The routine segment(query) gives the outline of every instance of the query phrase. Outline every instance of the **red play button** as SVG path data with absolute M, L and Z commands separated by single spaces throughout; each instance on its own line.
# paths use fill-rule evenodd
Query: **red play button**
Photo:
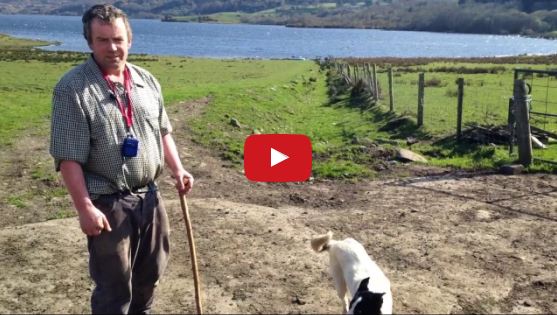
M 305 181 L 310 177 L 312 164 L 312 151 L 310 139 L 306 135 L 286 134 L 267 134 L 263 135 L 252 135 L 247 138 L 244 145 L 244 167 L 245 175 L 248 179 L 253 181 L 274 182 Z

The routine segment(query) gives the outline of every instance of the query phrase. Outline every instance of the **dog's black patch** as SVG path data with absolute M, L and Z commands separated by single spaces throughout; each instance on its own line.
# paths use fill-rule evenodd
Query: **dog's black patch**
M 369 291 L 368 286 L 370 278 L 368 277 L 366 278 L 364 278 L 360 283 L 359 287 L 357 291 L 363 291 L 361 292 Z
M 350 309 L 354 308 L 352 314 L 381 314 L 381 307 L 383 303 L 383 295 L 386 293 L 376 293 L 369 291 L 368 286 L 369 278 L 365 278 L 360 282 L 360 286 L 352 299 L 350 303 Z
M 353 312 L 353 314 L 381 314 L 381 307 L 383 303 L 383 297 L 384 293 L 375 293 L 368 291 L 360 294 L 361 299 L 356 302 Z

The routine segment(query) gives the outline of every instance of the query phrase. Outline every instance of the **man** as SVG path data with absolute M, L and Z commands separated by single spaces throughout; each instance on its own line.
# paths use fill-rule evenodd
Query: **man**
M 88 237 L 89 269 L 96 286 L 91 297 L 92 313 L 148 313 L 152 305 L 154 290 L 167 264 L 169 249 L 169 229 L 167 216 L 155 180 L 161 174 L 165 160 L 177 182 L 176 186 L 180 194 L 186 194 L 192 189 L 193 177 L 183 167 L 171 134 L 172 130 L 164 107 L 160 86 L 155 78 L 146 70 L 126 62 L 132 41 L 132 32 L 126 14 L 112 5 L 94 5 L 83 16 L 83 32 L 92 53 L 89 59 L 64 75 L 54 88 L 50 151 L 61 174 L 78 214 L 81 229 Z

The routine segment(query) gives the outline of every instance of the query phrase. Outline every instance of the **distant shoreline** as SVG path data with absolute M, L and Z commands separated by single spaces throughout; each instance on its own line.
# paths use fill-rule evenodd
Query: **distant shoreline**
M 369 63 L 396 64 L 419 64 L 431 62 L 455 62 L 476 63 L 480 64 L 484 63 L 503 64 L 516 63 L 539 64 L 557 64 L 557 52 L 556 54 L 538 55 L 502 56 L 498 57 L 471 57 L 467 58 L 459 57 L 452 58 L 446 57 L 368 57 L 364 58 L 346 57 L 340 57 L 335 59 L 357 62 L 363 60 Z M 38 49 L 42 52 L 56 54 L 73 53 L 87 55 L 89 52 L 65 51 L 48 51 L 40 48 L 60 43 L 28 39 L 19 38 L 0 33 L 0 51 L 15 49 L 26 49 L 33 50 Z M 170 57 L 153 54 L 131 53 L 130 58 L 149 58 Z M 287 57 L 285 58 L 268 58 L 268 60 L 306 60 L 305 58 Z M 15 46 L 4 45 L 6 41 L 11 41 L 13 40 L 19 41 L 21 45 Z M 188 58 L 197 59 L 197 57 L 173 56 L 177 58 Z M 232 58 L 239 60 L 249 60 L 254 58 Z M 215 58 L 203 57 L 207 59 L 215 59 Z M 46 45 L 40 43 L 51 43 Z M 226 58 L 216 58 L 225 60 Z
M 478 35 L 384 30 L 295 28 L 284 26 L 267 26 L 251 24 L 232 24 L 186 23 L 182 25 L 172 25 L 156 20 L 134 20 L 136 36 L 146 36 L 143 41 L 135 41 L 132 53 L 166 56 L 183 56 L 219 59 L 312 59 L 324 57 L 348 58 L 353 57 L 369 58 L 390 57 L 409 58 L 430 57 L 434 58 L 483 57 L 553 54 L 557 50 L 556 41 L 532 39 L 518 36 Z M 79 18 L 75 16 L 58 17 L 50 16 L 2 16 L 0 31 L 13 36 L 21 36 L 29 38 L 38 38 L 53 41 L 41 43 L 45 51 L 89 51 L 79 31 L 81 24 Z M 71 27 L 72 31 L 68 33 L 66 29 Z M 60 28 L 60 23 L 66 26 Z
M 457 32 L 449 31 L 437 31 L 399 28 L 385 28 L 363 27 L 359 27 L 347 25 L 342 26 L 325 24 L 321 25 L 309 25 L 289 23 L 260 23 L 238 22 L 226 22 L 220 21 L 209 16 L 205 16 L 182 18 L 178 16 L 167 17 L 160 18 L 161 22 L 192 23 L 217 24 L 234 24 L 257 25 L 267 25 L 280 26 L 292 28 L 303 28 L 326 29 L 355 29 L 370 30 L 393 31 L 422 32 L 446 34 L 478 35 L 510 36 L 518 36 L 528 38 L 534 38 L 554 40 L 557 39 L 557 34 L 548 33 L 546 34 L 532 34 L 530 35 L 514 33 L 510 34 L 486 33 Z
M 35 48 L 39 48 L 49 46 L 54 46 L 62 44 L 57 41 L 47 41 L 36 39 L 30 39 L 17 37 L 6 34 L 0 33 L 0 49 L 4 49 L 31 48 L 31 49 Z
M 210 15 L 199 15 L 197 16 L 181 16 L 145 17 L 137 17 L 131 16 L 130 19 L 135 19 L 158 20 L 162 22 L 193 23 L 216 24 L 234 24 L 257 25 L 267 25 L 280 26 L 292 28 L 325 29 L 355 29 L 370 30 L 393 31 L 424 32 L 444 34 L 483 35 L 508 36 L 519 36 L 527 38 L 536 38 L 553 40 L 557 38 L 557 33 L 540 33 L 528 34 L 512 33 L 504 34 L 496 33 L 458 32 L 447 30 L 424 30 L 392 27 L 388 28 L 366 27 L 368 26 L 361 27 L 349 25 L 342 25 L 322 24 L 318 25 L 314 24 L 302 24 L 289 22 L 285 23 L 274 23 L 270 22 L 266 23 L 256 23 L 241 21 L 223 21 L 213 17 Z M 24 14 L 20 13 L 12 14 L 0 13 L 0 15 L 31 15 L 54 16 L 71 16 L 80 17 L 77 15 L 63 15 L 41 14 Z

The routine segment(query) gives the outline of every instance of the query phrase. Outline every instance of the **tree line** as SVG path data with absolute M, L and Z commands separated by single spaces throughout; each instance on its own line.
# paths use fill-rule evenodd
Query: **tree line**
M 485 34 L 517 34 L 533 36 L 553 36 L 552 32 L 557 30 L 557 11 L 539 10 L 530 13 L 523 11 L 520 1 L 489 1 L 485 0 L 460 2 L 454 1 L 428 0 L 430 1 L 402 1 L 394 2 L 389 5 L 371 5 L 352 10 L 346 7 L 339 7 L 327 10 L 314 10 L 301 9 L 277 10 L 277 16 L 246 16 L 243 22 L 250 23 L 281 24 L 300 27 L 332 27 L 375 28 L 393 30 L 402 30 Z
M 161 18 L 169 16 L 199 16 L 201 21 L 216 21 L 209 15 L 222 12 L 240 12 L 242 23 L 272 24 L 303 27 L 375 28 L 379 29 L 488 34 L 518 34 L 534 36 L 552 36 L 557 33 L 557 10 L 557 0 L 551 0 L 365 0 L 194 0 L 107 0 L 126 11 L 131 17 L 152 18 Z M 73 15 L 81 15 L 91 4 L 91 0 L 80 0 L 76 1 L 64 0 L 55 1 L 47 0 L 3 0 L 0 13 L 17 13 Z

